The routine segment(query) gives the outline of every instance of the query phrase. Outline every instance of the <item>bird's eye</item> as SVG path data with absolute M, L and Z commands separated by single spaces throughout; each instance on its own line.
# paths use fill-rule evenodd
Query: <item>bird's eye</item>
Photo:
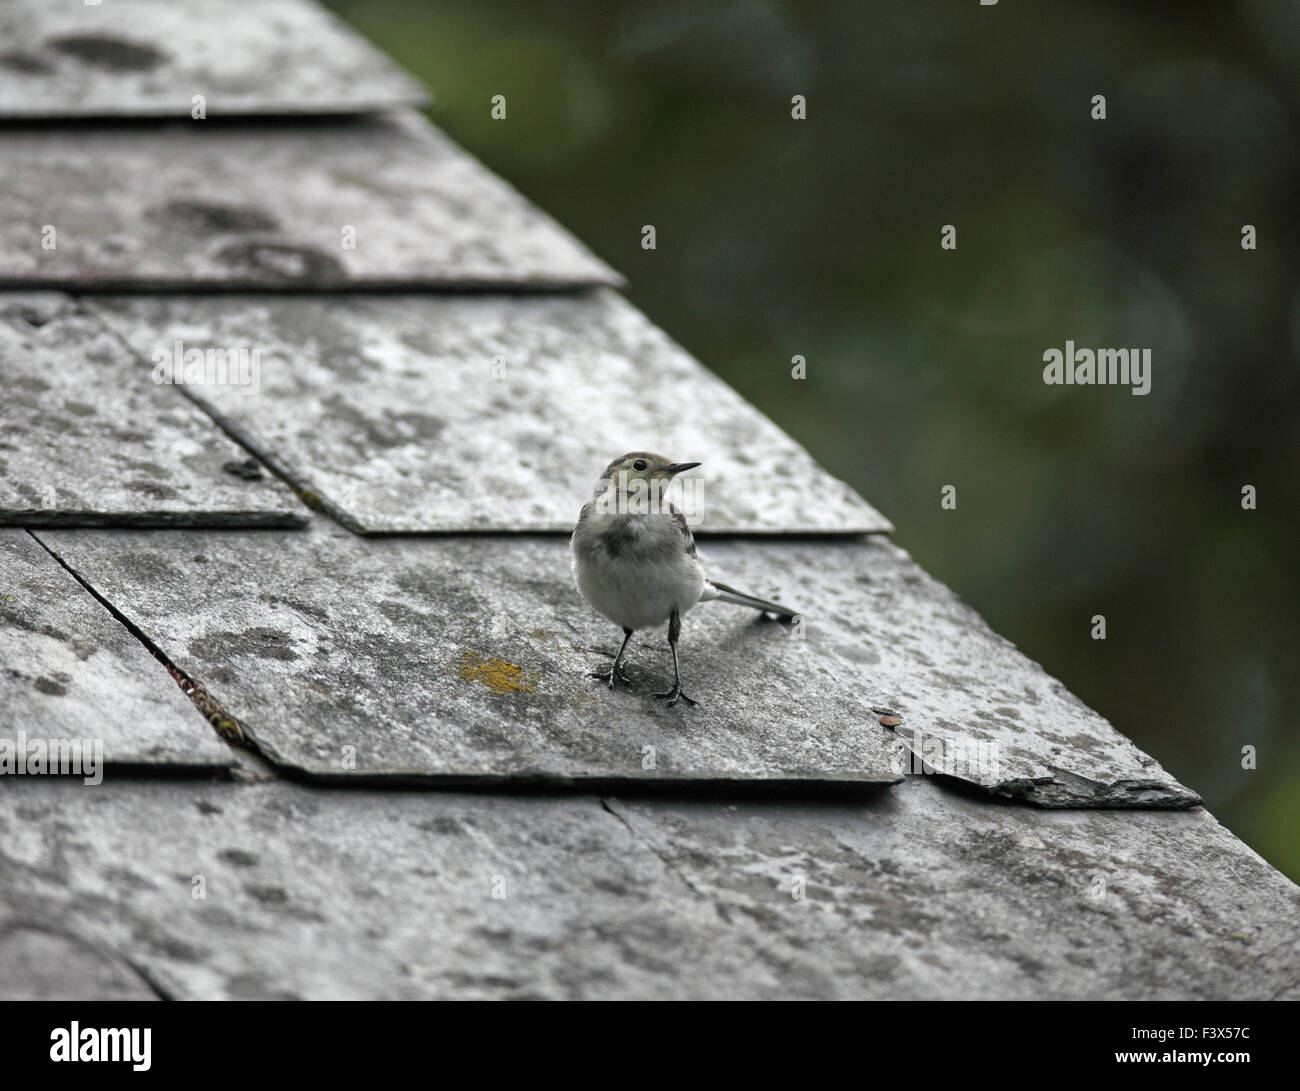
M 633 464 L 633 469 L 638 472 L 646 470 L 647 462 L 643 459 L 636 459 Z

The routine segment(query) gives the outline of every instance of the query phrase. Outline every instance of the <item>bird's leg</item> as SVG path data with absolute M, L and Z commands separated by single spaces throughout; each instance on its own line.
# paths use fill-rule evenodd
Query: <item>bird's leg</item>
M 684 701 L 689 705 L 693 706 L 698 703 L 682 692 L 677 647 L 677 642 L 680 634 L 681 626 L 679 611 L 674 607 L 669 618 L 668 639 L 673 660 L 674 674 L 674 684 L 672 689 L 665 692 L 652 694 L 658 698 L 666 698 L 668 707 L 674 706 L 680 701 Z
M 615 688 L 616 683 L 621 682 L 627 685 L 631 684 L 621 666 L 621 661 L 634 631 L 629 628 L 624 628 L 624 640 L 609 671 L 592 673 L 591 677 L 605 681 L 611 689 Z

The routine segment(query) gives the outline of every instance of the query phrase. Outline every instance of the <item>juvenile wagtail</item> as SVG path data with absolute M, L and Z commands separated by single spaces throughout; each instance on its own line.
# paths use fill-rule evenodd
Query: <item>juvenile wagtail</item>
M 796 614 L 786 606 L 762 600 L 707 578 L 697 556 L 693 534 L 683 514 L 663 495 L 674 477 L 701 464 L 697 462 L 675 463 L 659 455 L 633 451 L 612 461 L 598 480 L 592 500 L 583 507 L 571 539 L 572 569 L 579 592 L 594 608 L 623 629 L 624 639 L 609 671 L 591 675 L 606 682 L 611 689 L 620 683 L 631 685 L 620 665 L 634 631 L 668 622 L 667 637 L 673 659 L 674 685 L 669 691 L 653 694 L 673 705 L 680 701 L 696 705 L 682 690 L 677 648 L 682 616 L 698 602 L 717 599 L 790 619 Z

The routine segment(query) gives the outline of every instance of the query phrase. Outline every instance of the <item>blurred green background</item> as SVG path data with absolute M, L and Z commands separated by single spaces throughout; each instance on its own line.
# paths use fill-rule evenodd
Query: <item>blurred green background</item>
M 1296 543 L 1300 325 L 1297 136 L 1300 131 L 1300 3 L 1269 0 L 1205 5 L 1074 0 L 981 7 L 976 0 L 786 4 L 771 0 L 592 3 L 331 0 L 335 10 L 434 91 L 433 120 L 630 278 L 630 299 L 896 522 L 898 542 L 1008 637 L 1189 785 L 1228 826 L 1292 878 L 1300 880 L 1300 739 L 1297 735 L 1300 587 Z M 1152 348 L 1152 393 L 1138 398 L 1122 387 L 1046 387 L 1041 354 L 1070 337 L 1080 346 Z M 939 248 L 942 225 L 957 225 L 958 250 Z M 791 95 L 807 95 L 807 121 L 791 120 Z M 490 119 L 492 95 L 507 96 L 508 120 Z M 641 250 L 641 225 L 656 225 L 658 249 Z M 957 486 L 957 510 L 940 510 L 940 488 Z M 790 379 L 792 355 L 807 357 L 807 381 Z M 1091 119 L 1091 95 L 1106 95 L 1108 119 Z M 1241 249 L 1242 225 L 1258 228 L 1258 250 Z M 1107 616 L 1107 640 L 1090 638 L 1092 615 Z M 1241 509 L 1244 484 L 1257 486 L 1258 511 Z M 1242 769 L 1242 747 L 1256 747 L 1257 769 Z

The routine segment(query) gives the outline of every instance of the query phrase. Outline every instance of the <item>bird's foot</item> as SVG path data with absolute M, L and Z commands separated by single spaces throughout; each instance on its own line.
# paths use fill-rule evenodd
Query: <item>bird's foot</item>
M 604 681 L 610 689 L 614 689 L 618 683 L 629 687 L 633 685 L 621 666 L 605 671 L 592 672 L 590 677 Z
M 666 699 L 666 703 L 668 707 L 675 706 L 679 701 L 683 701 L 690 706 L 695 706 L 699 703 L 684 693 L 679 685 L 675 685 L 671 690 L 663 692 L 657 692 L 652 694 L 655 698 Z

